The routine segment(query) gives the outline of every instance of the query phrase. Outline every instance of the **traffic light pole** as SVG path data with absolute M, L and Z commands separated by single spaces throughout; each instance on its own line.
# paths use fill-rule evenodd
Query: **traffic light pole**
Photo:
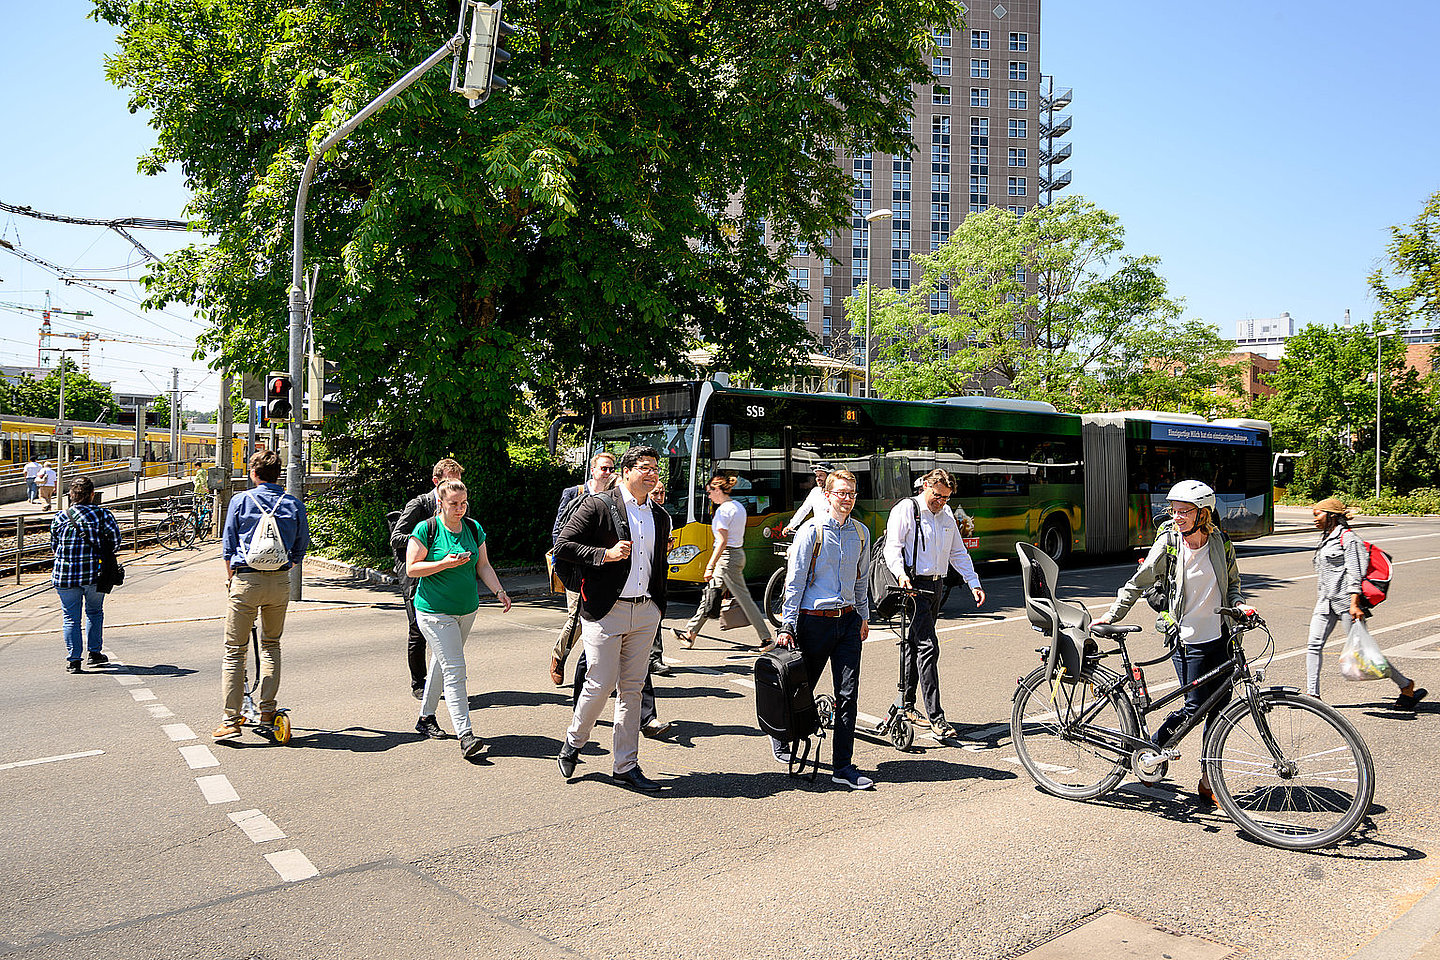
M 304 368 L 303 353 L 305 320 L 307 313 L 307 293 L 303 269 L 304 217 L 310 186 L 321 157 L 430 70 L 465 46 L 465 33 L 460 29 L 447 42 L 318 144 L 309 154 L 298 188 L 293 227 L 292 280 L 289 292 L 289 344 L 288 371 L 291 378 L 291 418 L 287 432 L 289 451 L 286 491 L 303 500 L 302 424 Z M 302 599 L 302 572 L 300 564 L 295 564 L 290 573 L 290 600 Z M 461 4 L 461 21 L 462 27 L 467 5 Z

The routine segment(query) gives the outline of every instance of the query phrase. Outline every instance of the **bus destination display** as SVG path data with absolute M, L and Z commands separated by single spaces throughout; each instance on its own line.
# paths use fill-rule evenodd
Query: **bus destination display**
M 609 398 L 599 401 L 597 422 L 601 424 L 619 423 L 651 419 L 662 420 L 678 420 L 688 418 L 692 412 L 692 402 L 688 391 L 662 390 L 632 396 Z

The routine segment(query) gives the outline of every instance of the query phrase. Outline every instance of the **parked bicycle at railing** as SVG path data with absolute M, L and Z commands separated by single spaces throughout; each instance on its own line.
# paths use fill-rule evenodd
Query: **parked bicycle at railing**
M 166 517 L 160 521 L 157 531 L 157 539 L 164 546 L 170 549 L 188 548 L 197 542 L 212 539 L 212 510 L 209 498 L 168 497 L 161 500 L 166 512 Z
M 1131 660 L 1124 636 L 1142 628 L 1093 623 L 1083 606 L 1057 600 L 1054 590 L 1059 568 L 1034 546 L 1018 544 L 1027 614 L 1033 626 L 1051 639 L 1041 651 L 1041 666 L 1017 682 L 1010 729 L 1021 764 L 1041 788 L 1061 798 L 1092 799 L 1116 787 L 1128 771 L 1147 784 L 1163 779 L 1185 735 L 1233 691 L 1236 698 L 1218 714 L 1205 737 L 1200 762 L 1219 805 L 1242 830 L 1265 843 L 1290 850 L 1330 846 L 1353 832 L 1365 816 L 1374 794 L 1374 766 L 1364 740 L 1350 722 L 1328 705 L 1287 686 L 1263 686 L 1264 671 L 1252 668 L 1243 648 L 1244 634 L 1259 629 L 1266 635 L 1265 656 L 1273 653 L 1273 638 L 1261 616 L 1228 606 L 1216 611 L 1228 620 L 1228 660 L 1171 693 L 1152 701 L 1142 668 L 1169 658 L 1171 653 L 1142 663 Z M 1211 683 L 1216 687 L 1194 713 L 1155 743 L 1145 718 Z M 1118 652 L 1122 661 L 1118 673 L 1101 662 Z M 1116 641 L 1117 650 L 1101 651 L 1096 639 Z

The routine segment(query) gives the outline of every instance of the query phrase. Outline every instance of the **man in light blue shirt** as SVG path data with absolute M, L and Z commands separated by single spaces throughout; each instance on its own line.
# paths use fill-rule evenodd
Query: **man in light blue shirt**
M 812 688 L 828 661 L 831 668 L 836 702 L 834 724 L 835 733 L 832 782 L 854 789 L 873 789 L 873 780 L 860 773 L 852 761 L 862 645 L 868 636 L 869 600 L 870 535 L 868 528 L 851 517 L 858 487 L 854 475 L 846 470 L 834 470 L 826 477 L 825 490 L 828 512 L 802 527 L 790 552 L 782 610 L 782 627 L 776 639 L 781 647 L 799 647 Z M 772 739 L 772 747 L 778 760 L 789 763 L 788 746 Z
M 250 632 L 258 616 L 260 620 L 260 673 L 257 708 L 262 725 L 274 721 L 281 668 L 280 641 L 289 600 L 289 568 L 302 559 L 309 544 L 308 523 L 304 504 L 278 484 L 283 467 L 278 453 L 264 449 L 251 456 L 248 467 L 255 487 L 231 499 L 222 536 L 222 554 L 226 570 L 228 609 L 225 632 L 226 649 L 222 671 L 224 718 L 211 735 L 216 742 L 237 739 L 245 721 L 242 713 Z M 289 561 L 277 569 L 256 559 L 260 569 L 248 563 L 256 532 L 265 513 L 272 513 Z

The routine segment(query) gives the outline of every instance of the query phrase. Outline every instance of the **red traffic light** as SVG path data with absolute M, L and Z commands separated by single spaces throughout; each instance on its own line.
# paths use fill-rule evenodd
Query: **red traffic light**
M 272 375 L 267 376 L 266 385 L 265 415 L 268 420 L 284 420 L 289 418 L 291 414 L 291 401 L 292 379 L 289 375 Z

